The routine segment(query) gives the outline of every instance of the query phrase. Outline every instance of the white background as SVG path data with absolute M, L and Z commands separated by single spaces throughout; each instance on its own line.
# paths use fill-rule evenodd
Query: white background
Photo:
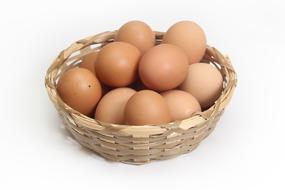
M 0 50 L 1 54 L 0 69 L 0 118 L 1 123 L 0 134 L 0 189 L 129 189 L 190 189 L 195 190 L 220 189 L 284 189 L 285 155 L 285 132 L 284 115 L 285 99 L 284 87 L 285 21 L 285 7 L 283 1 L 272 0 L 268 1 L 255 0 L 241 1 L 191 1 L 187 0 L 161 1 L 111 1 L 107 0 L 97 1 L 33 1 L 29 0 L 19 1 L 10 0 L 0 2 Z M 141 166 L 134 166 L 106 161 L 82 148 L 65 132 L 54 108 L 47 95 L 44 85 L 45 72 L 59 52 L 73 42 L 81 38 L 104 31 L 116 29 L 125 22 L 134 19 L 146 21 L 153 29 L 164 31 L 172 24 L 183 19 L 194 20 L 204 28 L 208 38 L 208 44 L 213 45 L 230 56 L 238 74 L 238 89 L 216 129 L 194 152 L 171 160 L 156 162 Z

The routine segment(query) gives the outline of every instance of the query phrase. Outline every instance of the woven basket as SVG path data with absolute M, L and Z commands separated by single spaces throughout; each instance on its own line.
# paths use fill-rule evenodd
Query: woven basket
M 210 63 L 214 65 L 219 69 L 223 76 L 224 81 L 222 94 L 213 106 L 207 110 L 200 112 L 189 118 L 181 121 L 177 121 L 164 125 L 148 125 L 140 126 L 120 125 L 104 123 L 97 121 L 82 114 L 71 108 L 61 100 L 57 92 L 56 87 L 59 78 L 64 71 L 79 64 L 83 56 L 91 52 L 99 49 L 106 44 L 113 41 L 116 31 L 111 32 L 106 32 L 77 41 L 69 47 L 61 52 L 50 67 L 47 72 L 45 80 L 45 85 L 49 96 L 56 108 L 66 127 L 80 144 L 90 149 L 109 160 L 118 161 L 131 164 L 142 164 L 147 163 L 153 160 L 159 160 L 168 159 L 194 150 L 202 140 L 210 134 L 216 125 L 222 114 L 225 107 L 229 102 L 236 86 L 236 74 L 228 58 L 223 56 L 219 51 L 212 47 L 208 47 L 202 61 Z M 156 44 L 160 43 L 164 33 L 160 32 L 156 32 Z

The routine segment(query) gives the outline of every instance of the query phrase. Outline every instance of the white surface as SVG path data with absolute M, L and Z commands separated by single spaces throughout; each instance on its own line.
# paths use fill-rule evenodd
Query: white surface
M 10 1 L 0 2 L 0 34 L 1 70 L 0 79 L 1 89 L 0 100 L 1 104 L 0 163 L 0 189 L 132 189 L 191 189 L 195 190 L 220 189 L 284 189 L 285 156 L 284 151 L 285 140 L 284 108 L 285 104 L 284 81 L 284 44 L 285 40 L 284 1 L 253 1 L 161 1 L 77 1 Z M 108 162 L 97 156 L 84 150 L 68 136 L 61 124 L 44 88 L 44 78 L 47 68 L 60 51 L 76 40 L 95 33 L 115 29 L 125 22 L 132 19 L 140 19 L 151 25 L 153 29 L 164 31 L 173 23 L 182 19 L 194 20 L 200 24 L 206 32 L 209 44 L 213 45 L 230 56 L 238 74 L 238 89 L 216 129 L 194 152 L 168 161 L 156 162 L 138 167 L 117 163 Z

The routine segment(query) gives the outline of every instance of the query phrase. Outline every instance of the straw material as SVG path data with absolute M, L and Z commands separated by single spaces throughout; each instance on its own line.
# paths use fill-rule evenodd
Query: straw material
M 191 117 L 181 121 L 177 121 L 164 125 L 159 125 L 155 126 L 149 125 L 140 126 L 120 125 L 104 123 L 97 121 L 82 114 L 71 108 L 62 101 L 57 92 L 56 87 L 59 78 L 66 70 L 79 64 L 83 56 L 91 52 L 96 51 L 106 44 L 113 41 L 116 31 L 111 32 L 106 32 L 77 41 L 69 47 L 61 52 L 50 67 L 47 72 L 45 80 L 45 85 L 49 96 L 56 108 L 66 127 L 80 144 L 89 149 L 110 160 L 133 164 L 142 164 L 147 163 L 153 160 L 159 160 L 168 159 L 192 151 L 198 146 L 200 142 L 212 132 L 220 118 L 226 106 L 229 102 L 232 96 L 237 83 L 236 74 L 232 66 L 228 57 L 224 56 L 216 49 L 208 46 L 206 52 L 202 61 L 213 64 L 219 69 L 223 76 L 224 81 L 222 94 L 213 106 L 207 110 L 197 113 Z M 156 43 L 160 43 L 164 33 L 160 32 L 156 32 Z

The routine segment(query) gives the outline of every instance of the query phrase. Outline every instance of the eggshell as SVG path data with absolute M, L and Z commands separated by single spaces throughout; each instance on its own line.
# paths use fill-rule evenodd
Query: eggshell
M 134 46 L 130 44 L 123 42 L 112 42 L 103 47 L 100 52 L 97 59 L 95 66 L 96 75 L 101 82 L 112 87 L 123 87 L 128 85 L 134 82 L 137 78 L 137 74 L 138 64 L 140 57 L 140 51 Z
M 115 40 L 117 41 L 121 41 L 129 43 L 135 46 L 143 53 L 155 45 L 155 34 L 152 30 L 146 23 L 139 21 L 134 20 L 136 21 L 132 21 L 128 22 L 121 27 L 118 31 Z
M 176 87 L 182 83 L 187 76 L 188 68 L 188 64 L 187 57 L 183 51 L 179 48 L 173 45 L 167 44 L 162 44 L 152 48 L 147 52 L 143 56 L 139 64 L 139 74 L 142 81 L 147 87 L 154 90 L 161 91 L 168 90 Z
M 170 91 L 163 92 L 162 95 L 166 101 L 167 104 L 169 108 L 171 116 L 172 116 L 172 120 L 181 120 L 189 118 L 192 114 L 196 112 L 201 111 L 201 108 L 199 103 L 195 97 L 188 93 L 184 91 L 178 90 L 168 90 Z
M 163 97 L 159 94 L 151 90 L 143 90 L 134 94 L 128 101 L 125 108 L 125 120 L 126 124 L 135 125 L 159 124 L 163 124 L 167 123 L 171 121 L 171 116 L 167 105 Z
M 190 65 L 188 70 L 189 70 L 187 77 L 183 83 L 181 84 L 180 89 L 188 92 L 194 96 L 199 102 L 203 110 L 213 105 L 220 95 L 222 90 L 223 80 L 223 78 L 220 72 L 213 66 L 209 64 L 205 63 L 196 63 L 191 65 Z
M 130 88 L 118 88 L 108 92 L 100 101 L 97 106 L 95 115 L 95 119 L 104 122 L 118 124 L 123 124 L 124 122 L 124 109 L 126 104 L 130 97 L 136 93 L 136 91 Z
M 175 45 L 182 48 L 186 53 L 188 57 L 189 63 L 190 64 L 199 62 L 202 59 L 206 49 L 206 36 L 203 30 L 199 25 L 194 22 L 188 21 L 181 21 L 171 26 L 167 31 L 163 38 L 163 43 L 167 43 Z
M 95 63 L 97 59 L 98 55 L 98 52 L 93 52 L 91 53 L 90 53 L 86 55 L 82 58 L 82 62 L 79 66 L 79 67 L 88 69 L 89 70 L 93 73 L 95 74 Z
M 63 73 L 58 82 L 57 89 L 58 92 L 63 101 L 67 104 L 72 108 L 76 110 L 85 115 L 90 116 L 90 115 L 101 97 L 102 92 L 101 90 L 101 86 L 99 82 L 93 73 L 87 69 L 83 68 L 73 68 Z

